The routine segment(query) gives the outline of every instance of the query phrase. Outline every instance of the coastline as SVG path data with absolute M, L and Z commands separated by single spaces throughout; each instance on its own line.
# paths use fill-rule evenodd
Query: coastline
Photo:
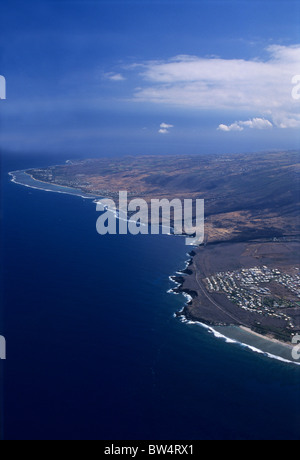
M 66 186 L 48 183 L 48 182 L 38 180 L 26 172 L 26 170 L 15 170 L 17 171 L 12 171 L 7 174 L 12 178 L 11 182 L 25 187 L 43 191 L 64 194 L 81 197 L 81 198 L 94 200 L 104 198 L 96 195 L 87 195 L 89 194 L 82 195 L 82 190 L 73 188 Z M 29 183 L 23 182 L 19 182 L 20 178 L 17 178 L 17 174 L 22 174 L 27 176 L 25 177 L 31 179 L 34 183 L 34 185 Z M 53 189 L 48 188 L 44 188 L 45 185 L 49 187 L 53 187 Z M 42 186 L 38 188 L 38 184 L 42 184 Z M 62 188 L 64 190 L 58 190 Z
M 292 344 L 286 342 L 280 341 L 277 339 L 276 339 L 270 335 L 263 335 L 258 333 L 254 331 L 250 328 L 243 326 L 239 326 L 240 329 L 244 331 L 252 334 L 256 336 L 265 340 L 267 340 L 273 343 L 279 344 L 288 348 L 291 350 L 293 349 L 293 348 Z
M 192 304 L 194 298 L 196 293 L 183 287 L 185 276 L 189 276 L 191 272 L 188 267 L 192 265 L 196 252 L 193 250 L 187 254 L 189 258 L 186 262 L 185 268 L 181 270 L 177 271 L 175 275 L 168 277 L 176 286 L 168 291 L 169 294 L 183 295 L 187 300 L 182 310 L 174 314 L 174 317 L 178 318 L 184 323 L 191 325 L 199 325 L 213 333 L 216 338 L 220 338 L 224 340 L 228 343 L 235 344 L 248 348 L 255 352 L 286 363 L 300 365 L 300 363 L 295 361 L 289 360 L 279 355 L 278 356 L 258 348 L 250 344 L 237 340 L 231 336 L 236 334 L 229 334 L 230 327 L 236 327 L 235 331 L 237 330 L 242 331 L 252 337 L 282 347 L 289 352 L 291 357 L 292 345 L 278 340 L 272 337 L 259 334 L 255 332 L 249 327 L 243 326 L 231 326 L 224 324 L 214 324 L 208 321 L 193 318 L 187 311 L 187 306 Z M 80 195 L 81 190 L 59 185 L 37 180 L 24 170 L 8 172 L 12 178 L 10 182 L 34 189 L 50 192 L 67 194 L 87 199 L 99 200 L 104 197 L 91 196 L 86 196 Z M 36 183 L 40 183 L 54 188 L 53 190 L 35 186 L 30 184 L 23 183 L 16 180 L 16 173 L 26 174 L 26 176 Z M 62 192 L 59 188 L 65 189 Z M 119 219 L 120 217 L 117 213 Z
M 238 325 L 214 324 L 211 322 L 192 317 L 187 308 L 194 301 L 190 291 L 183 287 L 184 275 L 188 275 L 188 268 L 193 262 L 193 258 L 197 254 L 193 251 L 188 254 L 190 258 L 186 263 L 186 267 L 178 272 L 174 275 L 169 277 L 170 281 L 175 284 L 175 287 L 170 289 L 167 293 L 178 295 L 183 295 L 187 300 L 182 309 L 174 314 L 174 317 L 178 319 L 183 323 L 190 326 L 198 326 L 206 330 L 216 338 L 225 341 L 227 344 L 236 345 L 255 353 L 283 363 L 300 366 L 300 361 L 293 360 L 292 353 L 293 346 L 289 343 L 280 341 L 270 336 L 256 333 L 249 327 Z
M 49 186 L 49 185 L 59 187 L 64 189 L 73 190 L 77 190 L 81 192 L 82 192 L 82 190 L 69 187 L 65 185 L 66 186 L 62 185 L 52 184 L 48 182 L 40 180 L 35 179 L 34 177 L 25 170 L 24 169 L 23 173 L 30 177 L 33 180 L 40 183 L 45 184 Z M 91 196 L 91 198 L 96 198 L 95 196 Z

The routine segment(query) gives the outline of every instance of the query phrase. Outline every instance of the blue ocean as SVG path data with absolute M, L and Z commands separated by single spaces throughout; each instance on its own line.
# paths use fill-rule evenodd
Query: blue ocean
M 181 296 L 166 293 L 173 286 L 168 277 L 185 266 L 188 249 L 183 238 L 164 236 L 99 236 L 96 232 L 97 209 L 92 201 L 75 196 L 36 190 L 12 183 L 8 175 L 10 171 L 61 163 L 69 158 L 42 155 L 34 157 L 6 155 L 2 156 L 2 222 L 3 266 L 1 276 L 3 281 L 1 334 L 7 339 L 7 360 L 1 363 L 3 383 L 2 404 L 2 437 L 7 440 L 84 439 L 124 440 L 263 439 L 300 439 L 300 367 L 275 360 L 235 344 L 228 344 L 200 326 L 184 324 L 173 316 L 181 308 L 186 300 Z

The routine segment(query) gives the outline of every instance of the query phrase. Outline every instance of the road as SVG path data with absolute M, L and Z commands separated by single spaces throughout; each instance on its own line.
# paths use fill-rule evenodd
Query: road
M 195 267 L 196 271 L 196 280 L 199 287 L 204 296 L 219 310 L 224 314 L 230 318 L 236 323 L 237 323 L 246 327 L 250 326 L 242 322 L 237 318 L 231 314 L 225 309 L 219 305 L 218 305 L 214 299 L 210 297 L 206 289 L 203 285 L 201 280 L 199 276 L 199 274 L 201 271 L 194 260 Z

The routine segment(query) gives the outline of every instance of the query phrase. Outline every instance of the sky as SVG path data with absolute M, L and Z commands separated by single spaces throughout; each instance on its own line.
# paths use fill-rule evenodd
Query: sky
M 300 102 L 296 76 L 300 74 L 300 2 L 296 0 L 137 0 L 108 1 L 29 0 L 17 2 L 13 0 L 0 0 L 0 74 L 6 78 L 6 100 L 0 100 L 0 147 L 3 151 L 49 153 L 63 153 L 86 156 L 138 154 L 184 154 L 244 152 L 300 148 Z

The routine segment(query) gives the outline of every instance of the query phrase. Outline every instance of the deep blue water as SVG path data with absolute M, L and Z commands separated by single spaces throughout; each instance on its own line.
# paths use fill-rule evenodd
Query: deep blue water
M 184 239 L 164 236 L 147 237 L 115 236 L 100 237 L 95 230 L 97 215 L 94 203 L 77 197 L 27 189 L 9 182 L 8 171 L 57 163 L 66 159 L 41 156 L 37 158 L 5 156 L 2 161 L 2 191 L 4 254 L 4 286 L 2 307 L 4 320 L 0 332 L 6 336 L 8 346 L 6 363 L 0 362 L 4 375 L 4 439 L 249 439 L 299 439 L 300 415 L 299 367 L 278 362 L 215 338 L 200 326 L 188 326 L 173 318 L 173 313 L 182 306 L 184 298 L 165 293 L 172 285 L 167 277 L 184 266 L 187 250 Z

